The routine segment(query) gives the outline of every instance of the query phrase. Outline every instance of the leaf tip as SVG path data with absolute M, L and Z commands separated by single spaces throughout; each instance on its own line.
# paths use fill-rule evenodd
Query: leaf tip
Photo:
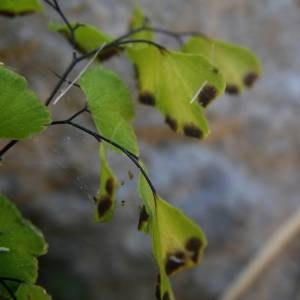
M 189 137 L 193 137 L 195 138 L 202 139 L 204 136 L 203 132 L 197 126 L 193 124 L 186 124 L 185 126 L 184 124 L 183 130 L 184 134 Z
M 243 81 L 246 87 L 251 88 L 254 84 L 255 82 L 258 78 L 259 77 L 257 73 L 253 72 L 250 72 L 248 73 L 244 76 Z
M 113 204 L 113 202 L 110 195 L 105 195 L 101 196 L 97 205 L 97 209 L 98 215 L 100 219 L 104 217 L 106 214 L 111 208 Z
M 225 92 L 231 95 L 238 95 L 240 94 L 240 90 L 238 86 L 234 84 L 226 84 Z
M 201 249 L 203 249 L 205 245 L 203 243 L 200 239 L 196 237 L 191 237 L 187 242 L 185 247 L 187 251 L 191 253 L 191 257 L 192 261 L 196 264 L 199 261 Z

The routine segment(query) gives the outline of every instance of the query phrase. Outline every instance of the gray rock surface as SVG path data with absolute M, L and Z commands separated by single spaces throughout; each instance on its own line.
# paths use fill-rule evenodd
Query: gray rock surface
M 261 58 L 264 68 L 264 75 L 252 90 L 234 98 L 224 96 L 212 105 L 208 112 L 213 134 L 201 143 L 174 135 L 163 123 L 161 116 L 151 109 L 138 105 L 136 126 L 141 144 L 141 153 L 149 168 L 151 176 L 162 196 L 182 209 L 202 226 L 208 236 L 209 244 L 202 266 L 173 278 L 178 300 L 199 300 L 217 299 L 244 266 L 264 244 L 269 236 L 285 221 L 300 204 L 300 99 L 300 60 L 299 51 L 300 1 L 284 0 L 231 0 L 225 1 L 209 0 L 181 0 L 141 1 L 146 12 L 156 25 L 174 30 L 199 29 L 205 33 L 250 47 Z M 45 134 L 30 141 L 22 142 L 8 154 L 0 171 L 0 191 L 15 200 L 25 213 L 43 230 L 50 245 L 49 254 L 41 260 L 41 281 L 57 300 L 89 299 L 93 300 L 154 299 L 153 290 L 155 284 L 156 268 L 150 253 L 150 241 L 136 230 L 139 202 L 135 189 L 135 182 L 127 179 L 127 171 L 135 169 L 123 157 L 112 155 L 111 160 L 125 184 L 120 190 L 116 216 L 110 224 L 101 225 L 92 223 L 92 197 L 97 189 L 99 171 L 96 142 L 66 127 L 50 128 Z M 47 22 L 58 18 L 50 12 L 46 14 L 12 19 L 0 18 L 0 59 L 26 76 L 42 99 L 46 98 L 56 79 L 50 71 L 62 72 L 70 56 L 69 48 L 62 38 L 47 31 Z M 261 299 L 265 300 L 278 299 L 292 300 L 300 299 L 300 271 L 299 240 L 295 240 L 242 299 Z M 62 1 L 68 15 L 73 19 L 92 23 L 115 35 L 124 33 L 134 1 L 109 0 L 89 1 Z M 83 103 L 81 96 L 75 91 L 66 96 L 61 106 L 52 108 L 57 118 L 68 115 Z M 123 76 L 124 80 L 134 89 L 133 73 L 129 65 L 122 57 L 107 63 Z M 161 38 L 163 42 L 172 43 L 169 39 Z

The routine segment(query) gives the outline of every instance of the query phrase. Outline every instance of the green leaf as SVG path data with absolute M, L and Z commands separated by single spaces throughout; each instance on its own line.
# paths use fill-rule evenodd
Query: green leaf
M 0 196 L 0 273 L 0 277 L 8 277 L 17 279 L 27 283 L 35 283 L 37 276 L 38 263 L 37 262 L 37 257 L 46 253 L 47 251 L 47 245 L 41 232 L 28 221 L 22 218 L 21 214 L 17 209 L 8 199 L 1 195 Z
M 37 12 L 38 12 L 42 10 L 42 6 L 39 0 L 1 0 L 0 3 L 0 15 L 10 16 L 21 15 Z
M 251 87 L 259 76 L 260 76 L 262 71 L 261 65 L 257 57 L 248 49 L 234 44 L 226 43 L 224 41 L 211 39 L 207 37 L 196 36 L 198 37 L 193 37 L 184 45 L 183 50 L 184 52 L 200 54 L 211 62 L 223 75 L 226 81 L 226 92 L 233 94 L 237 94 L 241 92 L 246 88 Z
M 111 140 L 137 155 L 139 152 L 135 134 L 132 127 L 131 122 L 134 115 L 133 102 L 128 89 L 121 79 L 114 73 L 100 66 L 98 66 L 88 70 L 82 77 L 80 81 L 80 85 L 87 98 L 89 111 L 90 110 L 97 129 L 103 136 Z
M 45 126 L 50 123 L 50 115 L 46 107 L 39 101 L 35 95 L 27 86 L 25 78 L 6 68 L 0 66 L 0 109 L 1 113 L 0 124 L 0 138 L 21 139 L 30 137 L 34 134 L 42 132 L 46 128 Z
M 18 300 L 50 300 L 52 299 L 42 287 L 35 285 L 25 284 L 21 284 L 18 289 L 16 293 L 16 296 Z
M 105 147 L 101 142 L 99 153 L 101 164 L 100 187 L 98 192 L 95 198 L 96 205 L 95 220 L 101 222 L 107 222 L 112 219 L 116 204 L 116 193 L 118 185 L 118 181 L 112 170 L 109 166 L 107 160 L 105 152 Z
M 142 103 L 155 106 L 164 116 L 166 122 L 174 131 L 179 132 L 191 137 L 202 138 L 206 137 L 209 131 L 206 119 L 204 113 L 204 108 L 214 99 L 223 93 L 225 86 L 224 78 L 206 59 L 199 55 L 191 54 L 184 54 L 179 52 L 163 50 L 158 49 L 152 46 L 144 46 L 146 47 L 136 49 L 131 52 L 130 56 L 136 67 L 139 84 L 140 94 L 139 98 Z
M 135 8 L 134 8 L 132 17 L 130 21 L 130 30 L 134 30 L 139 28 L 145 25 L 149 26 L 151 24 L 150 23 L 149 19 L 146 18 L 140 6 L 136 5 Z M 153 40 L 154 36 L 153 32 L 149 30 L 145 30 L 138 32 L 131 36 L 131 38 L 138 39 L 140 39 Z
M 144 178 L 140 176 L 139 183 L 139 190 L 145 207 L 149 215 L 147 220 L 152 238 L 152 244 L 153 252 L 159 268 L 159 278 L 157 288 L 157 299 L 175 299 L 169 281 L 169 276 L 181 271 L 195 266 L 200 263 L 205 248 L 207 244 L 206 238 L 201 228 L 190 219 L 183 214 L 183 212 L 169 204 L 158 196 L 154 197 Z
M 76 48 L 83 53 L 87 53 L 94 50 L 98 48 L 105 43 L 105 44 L 111 42 L 113 38 L 92 25 L 84 24 L 71 23 L 70 25 L 74 28 L 76 28 L 74 32 L 74 36 L 76 44 Z M 57 23 L 51 23 L 49 26 L 52 31 L 61 33 L 63 36 L 71 42 L 71 33 L 68 27 L 65 25 Z M 119 53 L 123 49 L 120 47 L 110 47 L 109 49 L 105 49 L 101 51 L 98 56 L 99 60 L 104 60 L 109 58 Z

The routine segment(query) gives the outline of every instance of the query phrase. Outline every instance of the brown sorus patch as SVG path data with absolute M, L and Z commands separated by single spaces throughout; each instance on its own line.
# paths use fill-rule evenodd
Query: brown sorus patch
M 166 115 L 165 120 L 165 121 L 173 131 L 177 131 L 178 127 L 178 124 L 176 120 L 168 115 Z
M 227 91 L 225 92 L 231 95 L 236 95 L 240 94 L 240 91 L 237 85 L 233 84 L 227 84 L 226 87 L 225 91 Z
M 183 252 L 177 252 L 175 253 L 169 253 L 167 256 L 165 267 L 166 274 L 169 275 L 173 274 L 176 271 L 180 268 L 185 265 L 185 256 Z M 183 257 L 183 259 L 179 258 L 182 257 Z M 180 255 L 178 254 L 180 253 Z M 179 256 L 181 257 L 178 257 Z
M 198 101 L 203 107 L 207 107 L 211 101 L 215 98 L 217 94 L 217 90 L 214 86 L 210 85 L 205 85 L 201 91 L 198 96 Z
M 141 230 L 145 222 L 146 223 L 148 221 L 150 216 L 149 215 L 146 210 L 145 206 L 143 205 L 140 212 L 138 226 L 138 230 Z
M 246 74 L 243 80 L 243 81 L 245 85 L 245 86 L 249 88 L 253 86 L 254 82 L 258 79 L 258 75 L 257 74 L 253 72 L 248 72 L 250 73 Z
M 168 292 L 165 292 L 163 296 L 163 299 L 161 300 L 170 300 L 170 297 Z
M 197 263 L 199 258 L 200 248 L 201 250 L 202 243 L 200 239 L 195 237 L 191 237 L 187 242 L 185 247 L 186 249 L 187 250 L 192 253 L 192 257 L 191 257 L 194 263 Z
M 184 125 L 183 131 L 184 129 L 184 134 L 187 136 L 197 138 L 201 138 L 199 139 L 203 138 L 203 132 L 196 126 L 192 124 L 186 124 L 188 125 Z
M 105 189 L 107 193 L 111 196 L 112 196 L 114 189 L 114 180 L 111 176 L 111 178 L 108 178 L 105 185 Z
M 103 217 L 111 208 L 113 203 L 111 197 L 108 195 L 103 195 L 105 196 L 101 196 L 101 197 L 98 204 L 97 209 L 98 209 L 98 213 L 99 217 Z
M 154 106 L 155 104 L 155 99 L 152 93 L 147 91 L 143 91 L 145 92 L 141 92 L 139 96 L 139 101 L 144 104 L 147 105 Z

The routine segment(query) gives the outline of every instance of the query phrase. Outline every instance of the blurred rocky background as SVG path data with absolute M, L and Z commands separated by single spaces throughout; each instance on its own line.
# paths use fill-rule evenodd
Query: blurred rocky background
M 300 35 L 300 3 L 296 0 L 157 0 L 145 1 L 141 5 L 156 26 L 177 30 L 200 30 L 210 35 L 249 47 L 261 58 L 265 73 L 252 90 L 237 97 L 224 96 L 209 108 L 208 115 L 212 130 L 210 137 L 202 143 L 173 134 L 165 125 L 160 114 L 151 109 L 137 104 L 136 128 L 140 143 L 142 156 L 148 165 L 151 176 L 162 196 L 181 208 L 201 225 L 207 234 L 209 245 L 201 267 L 176 276 L 173 282 L 178 300 L 217 300 L 237 275 L 265 244 L 272 233 L 288 220 L 300 204 Z M 124 184 L 120 189 L 116 215 L 112 223 L 95 225 L 92 220 L 92 197 L 98 189 L 99 168 L 97 145 L 91 138 L 66 127 L 52 128 L 32 141 L 22 142 L 7 154 L 0 172 L 0 191 L 14 200 L 27 216 L 42 229 L 50 245 L 49 254 L 40 260 L 40 281 L 56 300 L 117 300 L 154 299 L 156 270 L 148 238 L 136 231 L 139 203 L 134 180 L 128 180 L 128 171 L 135 172 L 133 167 L 123 156 L 111 155 L 111 162 Z M 47 31 L 48 22 L 58 18 L 47 6 L 44 14 L 11 19 L 0 17 L 0 60 L 27 77 L 31 86 L 42 99 L 46 98 L 57 79 L 52 72 L 61 73 L 71 57 L 70 48 L 61 37 Z M 300 244 L 298 236 L 242 296 L 245 300 L 300 299 Z M 114 35 L 125 33 L 134 0 L 70 0 L 61 2 L 67 15 L 73 20 L 91 23 Z M 59 105 L 51 107 L 56 118 L 67 116 L 82 106 L 83 98 L 75 89 Z M 135 97 L 133 70 L 122 55 L 106 64 L 116 70 L 132 88 Z M 173 45 L 171 40 L 162 37 L 163 42 Z

